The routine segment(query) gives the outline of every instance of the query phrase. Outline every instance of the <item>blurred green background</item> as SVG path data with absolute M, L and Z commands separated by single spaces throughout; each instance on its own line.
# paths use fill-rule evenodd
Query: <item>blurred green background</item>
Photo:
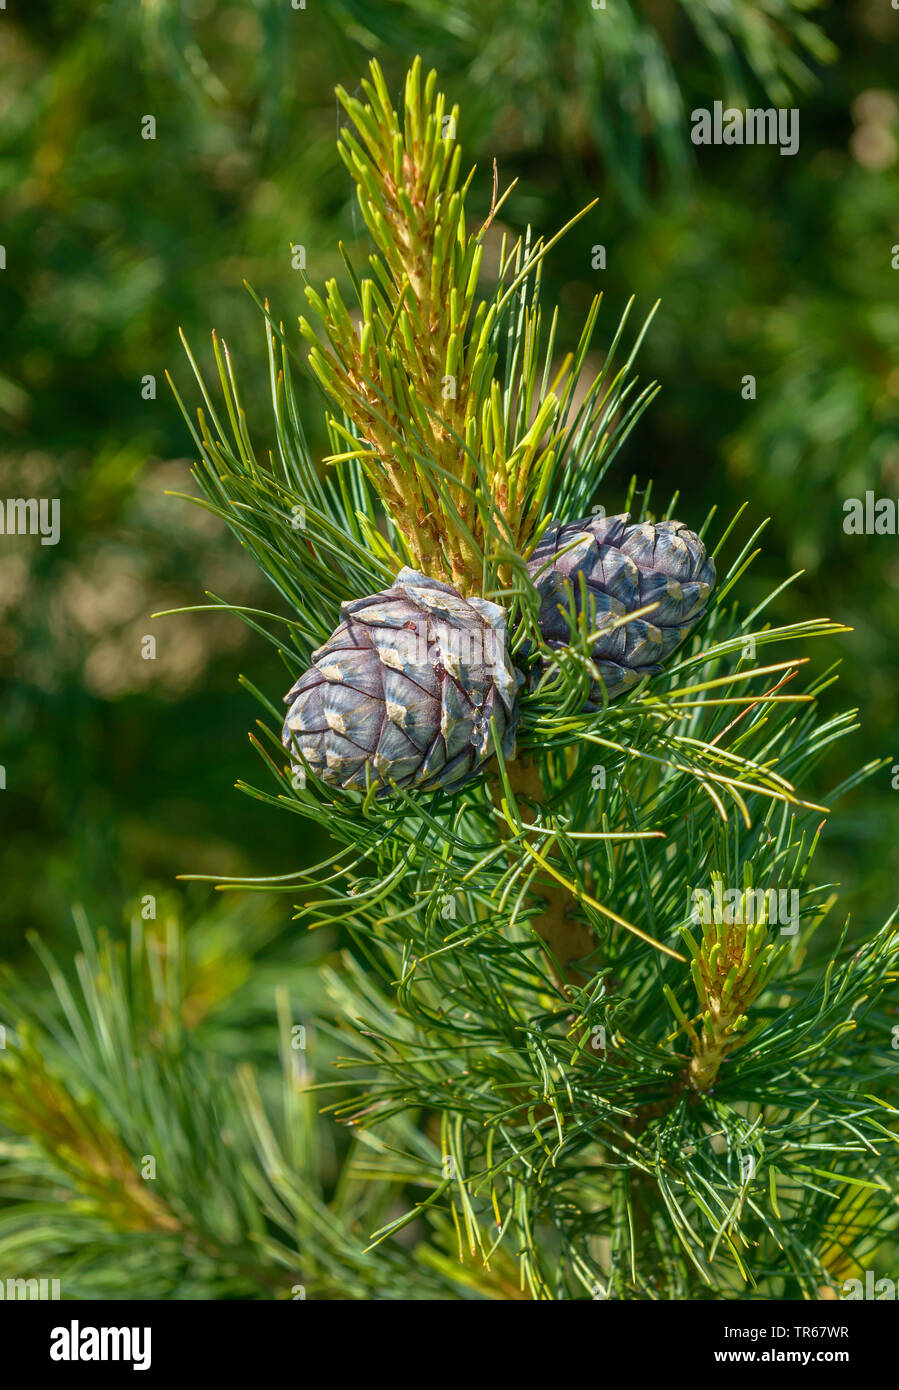
M 62 536 L 55 548 L 26 537 L 0 541 L 0 657 L 4 672 L 0 957 L 21 958 L 26 928 L 70 944 L 72 902 L 115 929 L 148 892 L 193 917 L 210 901 L 207 886 L 177 884 L 178 873 L 284 874 L 317 852 L 305 827 L 233 790 L 234 781 L 264 777 L 247 739 L 257 708 L 236 682 L 240 671 L 274 696 L 288 685 L 271 649 L 236 620 L 210 613 L 152 620 L 153 611 L 204 601 L 204 591 L 271 607 L 263 582 L 217 522 L 166 492 L 190 490 L 188 434 L 164 378 L 166 368 L 193 401 L 178 326 L 205 363 L 213 326 L 235 354 L 257 445 L 271 443 L 262 321 L 242 283 L 245 278 L 291 323 L 303 304 L 289 246 L 302 243 L 314 284 L 339 271 L 338 237 L 358 260 L 365 253 L 348 179 L 335 154 L 337 82 L 353 90 L 374 53 L 397 93 L 410 56 L 420 51 L 461 111 L 466 158 L 479 164 L 470 207 L 480 222 L 489 207 L 494 155 L 501 185 L 520 180 L 503 213 L 507 227 L 551 233 L 595 195 L 600 202 L 545 263 L 545 297 L 562 305 L 559 343 L 573 346 L 590 297 L 601 287 L 609 333 L 632 292 L 640 315 L 663 299 L 640 364 L 664 388 L 614 466 L 604 504 L 617 508 L 632 471 L 662 499 L 679 488 L 678 516 L 696 526 L 714 501 L 724 517 L 749 500 L 743 532 L 770 515 L 764 554 L 741 588 L 748 603 L 798 568 L 806 572 L 769 615 L 780 623 L 823 615 L 851 624 L 853 634 L 809 652 L 816 669 L 842 657 L 842 678 L 827 707 L 859 706 L 861 730 L 820 770 L 819 795 L 866 760 L 899 753 L 896 725 L 899 537 L 844 535 L 842 501 L 853 495 L 899 496 L 899 273 L 890 263 L 899 235 L 898 101 L 899 13 L 886 1 L 704 5 L 694 0 L 548 0 L 373 3 L 275 0 L 45 0 L 36 10 L 11 0 L 0 17 L 0 363 L 0 494 L 61 498 Z M 838 881 L 860 928 L 881 922 L 897 896 L 899 801 L 888 768 L 845 801 L 825 833 L 820 879 Z M 800 107 L 800 152 L 792 159 L 771 148 L 692 147 L 689 112 L 714 103 Z M 324 450 L 321 404 L 308 391 L 307 433 Z M 156 636 L 156 660 L 141 657 L 144 635 Z M 747 373 L 758 379 L 755 401 L 740 393 Z M 594 271 L 592 247 L 606 247 L 606 269 Z M 141 138 L 146 115 L 156 118 L 156 140 Z M 290 897 L 273 907 L 286 922 Z

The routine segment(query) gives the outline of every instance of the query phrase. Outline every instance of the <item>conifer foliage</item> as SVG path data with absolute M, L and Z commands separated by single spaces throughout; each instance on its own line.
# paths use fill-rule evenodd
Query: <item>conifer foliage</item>
M 137 932 L 127 961 L 86 934 L 80 1003 L 48 960 L 67 1022 L 48 1024 L 47 1083 L 36 1100 L 14 1068 L 0 1115 L 18 1133 L 76 1064 L 99 1086 L 113 1017 L 126 1065 L 145 1046 L 165 1054 L 152 1073 L 142 1064 L 130 1119 L 106 1082 L 90 1141 L 76 1142 L 88 1119 L 66 1112 L 73 1142 L 21 1158 L 36 1183 L 86 1191 L 78 1169 L 88 1142 L 108 1155 L 107 1182 L 157 1135 L 161 1174 L 151 1201 L 139 1184 L 121 1184 L 121 1227 L 160 1249 L 159 1280 L 207 1292 L 257 1296 L 368 1297 L 536 1299 L 815 1298 L 835 1289 L 891 1225 L 896 1186 L 895 1071 L 889 1005 L 897 969 L 894 920 L 875 931 L 838 923 L 837 894 L 814 878 L 814 854 L 831 806 L 872 767 L 822 797 L 806 790 L 830 743 L 852 731 L 854 713 L 824 718 L 817 701 L 835 673 L 808 675 L 808 643 L 846 629 L 828 620 L 777 626 L 778 590 L 747 611 L 738 590 L 761 535 L 738 517 L 689 519 L 689 493 L 655 509 L 651 487 L 628 486 L 619 525 L 691 546 L 690 599 L 671 643 L 611 700 L 598 653 L 685 598 L 650 582 L 627 604 L 597 604 L 578 565 L 561 566 L 550 627 L 535 561 L 546 536 L 603 534 L 611 466 L 656 390 L 632 370 L 648 320 L 633 332 L 630 305 L 596 357 L 603 308 L 596 298 L 576 344 L 558 342 L 557 315 L 541 306 L 541 263 L 558 241 L 496 232 L 510 189 L 472 226 L 458 133 L 461 117 L 414 62 L 399 113 L 375 63 L 358 99 L 339 93 L 348 120 L 338 142 L 373 248 L 366 268 L 346 257 L 345 284 L 308 285 L 300 340 L 262 302 L 273 406 L 273 452 L 263 451 L 243 409 L 234 359 L 215 337 L 216 387 L 191 355 L 202 404 L 190 420 L 201 499 L 254 557 L 278 593 L 278 613 L 232 610 L 274 642 L 286 664 L 282 690 L 257 691 L 262 785 L 243 789 L 304 823 L 321 826 L 334 843 L 326 861 L 277 880 L 231 881 L 226 887 L 291 894 L 299 926 L 340 928 L 342 950 L 323 961 L 312 948 L 279 992 L 283 1094 L 261 1093 L 247 1059 L 236 1077 L 200 1066 L 183 1006 L 191 996 L 177 933 L 154 948 Z M 335 779 L 302 738 L 282 747 L 283 689 L 321 689 L 322 649 L 346 687 L 308 730 L 354 738 L 356 660 L 332 640 L 345 612 L 388 626 L 398 598 L 371 614 L 371 597 L 397 594 L 397 578 L 420 593 L 499 610 L 513 691 L 488 714 L 493 737 L 459 781 L 391 774 L 390 762 Z M 171 1141 L 195 1095 L 203 1174 L 228 1200 L 186 1209 L 187 1149 Z M 322 389 L 331 449 L 324 461 L 311 455 L 292 383 L 307 366 Z M 300 1069 L 290 1041 L 296 989 L 311 1033 Z M 84 1239 L 102 1243 L 98 1189 L 83 1201 Z M 395 642 L 378 637 L 374 649 L 395 659 Z

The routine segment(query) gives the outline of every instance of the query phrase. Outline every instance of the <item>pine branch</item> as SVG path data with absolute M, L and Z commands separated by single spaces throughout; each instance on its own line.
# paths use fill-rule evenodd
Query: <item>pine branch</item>
M 745 888 L 739 902 L 725 908 L 718 903 L 719 896 L 723 903 L 724 877 L 720 872 L 711 874 L 713 906 L 702 916 L 703 930 L 700 945 L 686 928 L 683 933 L 692 958 L 691 968 L 701 1009 L 701 1032 L 681 1015 L 680 1019 L 694 1047 L 689 1073 L 690 1084 L 702 1092 L 712 1089 L 724 1061 L 741 1042 L 740 1034 L 748 1024 L 748 1011 L 765 987 L 786 947 L 768 943 L 769 901 L 763 889 L 757 896 L 750 887 Z M 677 1014 L 679 1008 L 669 990 L 669 1001 Z
M 311 998 L 321 959 L 279 960 L 258 1004 L 247 995 L 265 973 L 263 960 L 247 955 L 248 943 L 270 948 L 274 924 L 235 912 L 195 924 L 187 941 L 174 921 L 159 933 L 151 924 L 133 923 L 129 949 L 95 937 L 83 919 L 77 920 L 82 947 L 75 987 L 42 945 L 35 942 L 53 987 L 51 996 L 7 972 L 0 993 L 0 1016 L 8 1021 L 7 1046 L 0 1051 L 0 1121 L 12 1139 L 0 1142 L 0 1191 L 5 1203 L 0 1229 L 0 1263 L 26 1277 L 46 1271 L 48 1259 L 59 1274 L 63 1297 L 116 1297 L 124 1277 L 147 1298 L 442 1297 L 453 1284 L 438 1269 L 423 1273 L 412 1255 L 366 1256 L 359 1222 L 378 1223 L 387 1205 L 380 1189 L 361 1188 L 336 1171 L 336 1193 L 329 1202 L 323 1196 L 327 1157 L 334 1150 L 315 1105 L 314 1076 L 306 1061 L 324 1064 L 321 1036 L 307 1012 L 303 1026 L 308 1051 L 296 1051 L 291 1002 Z M 255 1014 L 266 1018 L 259 1065 L 232 1065 L 234 1028 L 244 1060 L 251 1051 Z
M 332 279 L 323 300 L 310 285 L 306 297 L 331 350 L 323 349 L 312 323 L 302 318 L 300 329 L 311 345 L 308 364 L 330 399 L 353 423 L 355 437 L 333 420 L 344 446 L 331 462 L 357 458 L 405 539 L 405 553 L 418 570 L 455 583 L 465 593 L 490 590 L 485 578 L 497 560 L 514 557 L 534 539 L 560 458 L 573 433 L 597 439 L 630 393 L 629 360 L 607 386 L 605 369 L 590 386 L 584 403 L 570 420 L 574 393 L 596 319 L 599 300 L 593 306 L 578 353 L 555 370 L 552 389 L 545 389 L 551 359 L 539 360 L 540 314 L 526 302 L 528 282 L 539 283 L 539 263 L 565 229 L 548 243 L 503 245 L 498 283 L 491 297 L 478 298 L 483 238 L 499 203 L 477 233 L 466 232 L 465 197 L 471 178 L 457 188 L 462 154 L 455 138 L 458 110 L 448 113 L 433 70 L 422 85 L 418 59 L 407 75 L 402 129 L 377 62 L 371 64 L 372 81 L 362 83 L 368 104 L 337 92 L 358 133 L 343 129 L 339 151 L 356 184 L 363 216 L 375 246 L 370 277 L 352 279 L 360 306 L 354 317 Z M 522 349 L 505 386 L 494 376 L 504 331 L 515 331 Z M 651 389 L 632 402 L 634 419 L 651 396 Z M 537 396 L 537 376 L 542 367 L 544 386 Z
M 779 626 L 772 618 L 789 579 L 748 610 L 737 599 L 764 526 L 745 535 L 740 514 L 711 537 L 713 516 L 700 529 L 720 568 L 712 605 L 664 671 L 599 709 L 586 707 L 597 676 L 591 613 L 581 608 L 565 645 L 547 646 L 525 561 L 546 523 L 581 520 L 654 389 L 637 387 L 624 312 L 592 383 L 580 378 L 600 317 L 595 303 L 572 356 L 557 361 L 555 314 L 546 329 L 540 305 L 540 259 L 552 243 L 505 247 L 495 287 L 475 289 L 476 240 L 465 232 L 454 131 L 442 128 L 446 105 L 416 68 L 409 79 L 403 128 L 375 69 L 343 144 L 376 249 L 370 282 L 359 279 L 356 323 L 335 286 L 310 300 L 328 344 L 314 337 L 309 363 L 328 397 L 332 452 L 321 480 L 296 411 L 285 329 L 265 310 L 279 463 L 262 464 L 251 442 L 230 355 L 215 348 L 225 411 L 218 411 L 196 365 L 205 404 L 195 434 L 204 499 L 260 560 L 288 611 L 239 615 L 270 634 L 292 670 L 336 627 L 341 600 L 376 594 L 408 559 L 505 608 L 511 654 L 526 679 L 519 693 L 518 757 L 480 771 L 456 793 L 405 788 L 342 790 L 286 764 L 272 698 L 258 691 L 264 715 L 255 740 L 270 786 L 244 790 L 319 826 L 335 843 L 326 860 L 281 880 L 226 884 L 295 894 L 298 920 L 341 927 L 353 946 L 324 976 L 332 1004 L 322 1027 L 341 1057 L 328 1112 L 366 1138 L 348 1172 L 404 1202 L 370 1227 L 374 1253 L 396 1252 L 398 1233 L 424 1220 L 429 1250 L 456 1253 L 479 1297 L 503 1285 L 514 1252 L 521 1290 L 533 1297 L 714 1297 L 818 1295 L 840 1267 L 833 1251 L 853 1221 L 833 1218 L 847 1186 L 860 1183 L 886 1202 L 895 1194 L 895 1085 L 884 1040 L 891 1036 L 883 998 L 896 985 L 894 921 L 818 969 L 810 943 L 831 931 L 834 885 L 815 883 L 813 861 L 831 805 L 875 765 L 823 799 L 810 789 L 831 744 L 855 728 L 855 712 L 823 717 L 818 701 L 835 676 L 808 666 L 807 643 L 847 632 L 829 620 Z M 801 893 L 795 932 L 786 940 L 771 919 L 709 921 L 698 940 L 689 930 L 697 891 L 719 883 L 739 894 Z M 624 504 L 638 523 L 672 515 L 632 480 Z M 435 394 L 440 371 L 456 378 L 456 395 Z

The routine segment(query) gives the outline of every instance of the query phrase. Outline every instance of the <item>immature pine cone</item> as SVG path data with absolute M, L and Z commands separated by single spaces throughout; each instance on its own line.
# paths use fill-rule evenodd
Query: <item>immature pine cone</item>
M 570 643 L 570 628 L 562 611 L 569 612 L 568 580 L 576 614 L 581 612 L 581 574 L 585 580 L 590 628 L 595 630 L 649 604 L 658 604 L 652 613 L 600 634 L 591 653 L 603 681 L 592 684 L 586 708 L 602 706 L 602 686 L 609 701 L 626 692 L 645 675 L 660 673 L 664 661 L 702 616 L 715 581 L 715 565 L 698 536 L 678 521 L 629 524 L 629 513 L 624 515 L 588 517 L 562 527 L 549 526 L 527 567 L 541 598 L 539 625 L 546 644 L 557 649 Z
M 284 745 L 326 783 L 364 790 L 368 780 L 375 785 L 459 788 L 493 752 L 490 722 L 492 715 L 504 757 L 513 758 L 518 711 L 516 678 L 508 658 L 505 617 L 501 607 L 479 598 L 464 599 L 451 587 L 404 567 L 391 589 L 341 606 L 342 621 L 324 646 L 312 654 L 313 666 L 302 675 L 285 698 L 290 704 L 282 735 Z

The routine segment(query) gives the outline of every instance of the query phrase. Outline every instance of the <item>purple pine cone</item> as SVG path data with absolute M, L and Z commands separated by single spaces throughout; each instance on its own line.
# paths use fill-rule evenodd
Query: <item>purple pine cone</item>
M 558 648 L 570 642 L 570 628 L 564 613 L 569 612 L 569 582 L 576 614 L 581 612 L 581 575 L 585 583 L 590 627 L 601 632 L 591 651 L 603 682 L 592 684 L 587 708 L 601 707 L 604 693 L 609 701 L 626 692 L 646 675 L 660 672 L 664 661 L 692 629 L 703 614 L 715 582 L 715 565 L 698 536 L 678 521 L 630 524 L 628 514 L 589 517 L 561 527 L 549 526 L 527 566 L 541 599 L 539 626 L 548 646 Z M 616 620 L 650 604 L 658 605 L 649 615 L 612 628 Z
M 367 785 L 459 789 L 492 754 L 491 715 L 505 758 L 514 758 L 518 683 L 508 658 L 505 616 L 501 607 L 479 598 L 464 599 L 451 587 L 404 567 L 391 589 L 341 606 L 342 621 L 285 698 L 290 705 L 282 735 L 284 745 L 326 783 L 364 791 Z

